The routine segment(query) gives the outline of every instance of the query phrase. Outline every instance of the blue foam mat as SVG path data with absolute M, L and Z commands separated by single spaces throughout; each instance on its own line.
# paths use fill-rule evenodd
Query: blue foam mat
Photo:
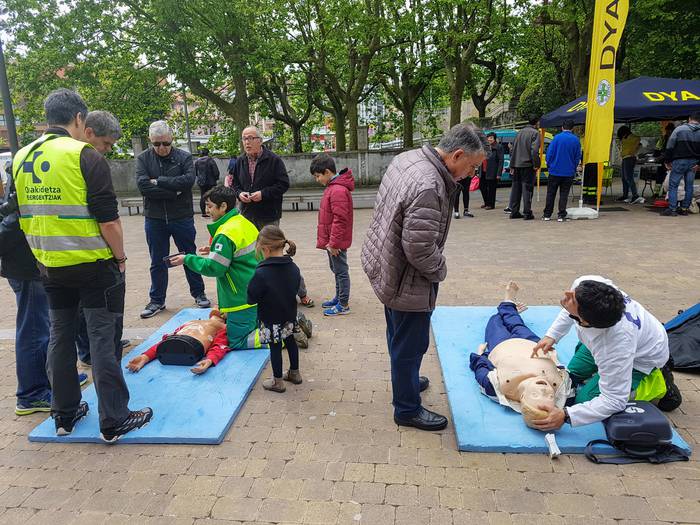
M 200 376 L 190 373 L 190 367 L 180 366 L 163 366 L 156 360 L 148 364 L 138 373 L 124 372 L 131 398 L 129 405 L 134 410 L 150 405 L 155 415 L 148 426 L 129 433 L 118 441 L 122 443 L 161 443 L 216 444 L 221 443 L 269 358 L 269 350 L 263 349 L 230 351 L 219 364 Z M 83 398 L 90 406 L 90 413 L 77 424 L 71 435 L 62 437 L 56 436 L 53 419 L 49 418 L 34 429 L 29 435 L 29 440 L 39 442 L 100 442 L 96 395 L 94 384 L 83 390 Z M 141 353 L 186 322 L 195 319 L 207 319 L 209 309 L 185 309 L 180 311 L 142 343 L 122 359 L 122 367 L 132 357 Z
M 496 312 L 496 307 L 438 307 L 432 317 L 432 326 L 457 438 L 458 449 L 462 451 L 486 452 L 533 453 L 547 453 L 548 449 L 544 440 L 545 433 L 528 428 L 524 423 L 520 414 L 491 400 L 482 394 L 469 366 L 469 354 L 475 351 L 483 341 L 485 327 L 489 318 Z M 562 453 L 583 453 L 587 443 L 594 439 L 606 439 L 602 423 L 597 423 L 575 428 L 565 424 L 556 434 L 557 443 Z M 536 334 L 543 335 L 560 310 L 558 306 L 533 306 L 523 313 L 522 318 Z M 562 363 L 569 363 L 577 341 L 574 329 L 557 345 L 558 357 Z M 674 429 L 673 443 L 690 455 L 691 449 Z M 615 452 L 611 447 L 596 446 L 596 452 L 603 454 Z

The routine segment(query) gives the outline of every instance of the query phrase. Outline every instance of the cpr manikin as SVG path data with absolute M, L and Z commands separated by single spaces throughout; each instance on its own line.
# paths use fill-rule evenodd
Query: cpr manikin
M 537 407 L 563 407 L 571 389 L 571 384 L 567 372 L 559 364 L 554 354 L 546 357 L 531 358 L 533 348 L 540 338 L 525 325 L 520 315 L 525 307 L 520 303 L 516 303 L 516 295 L 519 289 L 517 284 L 512 281 L 507 284 L 504 301 L 498 306 L 498 312 L 490 318 L 485 331 L 485 343 L 480 346 L 479 353 L 472 353 L 470 357 L 470 366 L 484 394 L 493 400 L 522 413 L 526 425 L 532 427 L 532 421 L 545 417 L 548 412 Z
M 165 335 L 161 341 L 142 354 L 128 361 L 127 368 L 133 372 L 137 372 L 146 364 L 157 357 L 165 364 L 186 364 L 182 362 L 170 363 L 163 359 L 163 353 L 172 353 L 176 359 L 185 356 L 197 355 L 201 357 L 191 370 L 196 374 L 204 373 L 208 368 L 218 363 L 230 349 L 228 343 L 226 328 L 226 322 L 219 310 L 212 310 L 209 319 L 189 321 L 170 334 Z

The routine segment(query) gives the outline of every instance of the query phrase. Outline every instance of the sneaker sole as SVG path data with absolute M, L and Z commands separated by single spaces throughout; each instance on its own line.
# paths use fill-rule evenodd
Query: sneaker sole
M 17 416 L 21 416 L 30 415 L 30 414 L 43 412 L 43 413 L 50 412 L 50 407 L 47 407 L 43 408 L 37 408 L 23 409 L 17 408 L 15 409 L 15 413 Z
M 56 431 L 56 435 L 59 436 L 67 436 L 71 434 L 72 430 L 68 431 L 63 428 L 64 427 L 59 427 Z M 76 424 L 81 420 L 88 415 L 89 411 L 89 406 L 84 415 L 82 416 L 74 423 L 73 427 L 74 429 Z
M 350 313 L 350 310 L 346 310 L 348 311 L 343 311 L 331 313 L 328 313 L 324 312 L 324 316 L 332 317 L 342 315 L 346 315 Z
M 435 431 L 442 430 L 447 427 L 449 421 L 445 421 L 444 424 L 432 425 L 427 425 L 415 424 L 411 422 L 407 421 L 403 421 L 396 418 L 394 418 L 395 424 L 399 426 L 411 427 L 416 428 L 420 430 L 431 431 Z
M 111 439 L 107 439 L 101 431 L 100 433 L 100 439 L 106 444 L 114 444 L 122 437 L 134 431 L 139 429 L 144 428 L 149 425 L 150 421 L 150 420 L 140 426 L 135 428 L 124 434 L 120 434 L 115 436 Z

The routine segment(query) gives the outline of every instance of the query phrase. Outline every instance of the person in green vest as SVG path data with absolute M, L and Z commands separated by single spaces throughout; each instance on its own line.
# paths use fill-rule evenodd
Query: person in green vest
M 258 235 L 258 231 L 254 224 L 243 216 L 236 207 L 236 193 L 230 188 L 218 185 L 205 194 L 207 214 L 211 216 L 213 222 L 207 226 L 212 238 L 210 246 L 200 247 L 197 255 L 191 254 L 177 255 L 169 259 L 171 266 L 184 265 L 193 271 L 205 276 L 216 277 L 219 310 L 226 314 L 229 345 L 232 349 L 261 348 L 257 326 L 257 305 L 247 304 L 247 292 L 248 284 L 255 272 L 258 262 L 255 248 Z
M 57 435 L 69 435 L 77 422 L 87 414 L 89 406 L 82 400 L 76 365 L 75 337 L 79 307 L 83 308 L 89 334 L 94 380 L 97 395 L 101 438 L 106 442 L 113 443 L 125 434 L 148 423 L 154 413 L 147 407 L 137 411 L 128 410 L 129 393 L 116 355 L 115 322 L 124 309 L 126 255 L 124 251 L 123 234 L 109 167 L 103 156 L 85 141 L 85 121 L 88 111 L 82 97 L 67 88 L 50 92 L 44 103 L 48 129 L 40 138 L 21 149 L 14 157 L 13 169 L 21 227 L 41 272 L 49 302 L 50 334 L 47 355 L 47 369 L 52 391 L 51 408 Z

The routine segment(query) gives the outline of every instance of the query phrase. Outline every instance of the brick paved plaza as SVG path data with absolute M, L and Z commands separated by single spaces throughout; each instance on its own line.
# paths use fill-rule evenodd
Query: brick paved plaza
M 309 349 L 301 352 L 301 368 L 305 382 L 281 395 L 262 390 L 259 380 L 224 441 L 220 446 L 31 444 L 26 436 L 46 415 L 14 416 L 15 382 L 13 343 L 5 338 L 0 344 L 5 366 L 0 373 L 0 524 L 194 524 L 269 523 L 455 525 L 476 524 L 603 524 L 700 523 L 700 466 L 695 455 L 690 462 L 664 465 L 598 466 L 577 455 L 551 460 L 543 455 L 458 453 L 452 425 L 437 434 L 396 427 L 392 420 L 388 357 L 385 345 L 383 312 L 360 269 L 359 250 L 372 210 L 356 210 L 355 243 L 349 254 L 352 282 L 351 315 L 325 320 L 319 307 L 304 311 L 316 325 Z M 628 212 L 606 212 L 600 220 L 563 223 L 511 221 L 499 210 L 479 211 L 480 199 L 474 198 L 477 218 L 453 221 L 447 247 L 448 277 L 440 288 L 439 305 L 494 305 L 500 300 L 502 284 L 509 278 L 521 282 L 523 300 L 533 305 L 556 304 L 562 291 L 579 274 L 600 273 L 611 278 L 664 321 L 700 300 L 698 277 L 700 222 L 698 216 L 661 218 L 637 205 Z M 176 310 L 193 306 L 181 269 L 172 272 L 166 312 L 144 322 L 137 316 L 147 301 L 148 260 L 141 216 L 123 218 L 127 241 L 128 264 L 125 327 L 132 339 L 164 323 Z M 287 212 L 281 226 L 300 248 L 296 260 L 317 303 L 331 295 L 332 279 L 325 255 L 315 249 L 316 213 Z M 697 449 L 700 438 L 700 375 L 676 374 L 685 404 L 670 416 L 684 438 Z M 422 370 L 433 382 L 423 399 L 427 407 L 450 414 L 435 348 L 431 346 Z M 0 333 L 7 335 L 14 327 L 14 298 L 5 280 L 0 283 Z M 207 242 L 204 218 L 197 217 L 198 246 Z M 215 298 L 214 280 L 207 280 L 208 293 Z M 504 201 L 507 189 L 500 189 L 499 198 Z M 538 218 L 544 202 L 535 205 Z

